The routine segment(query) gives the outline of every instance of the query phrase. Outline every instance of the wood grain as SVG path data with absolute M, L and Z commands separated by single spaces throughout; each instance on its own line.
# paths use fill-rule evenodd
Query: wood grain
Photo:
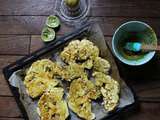
M 38 34 L 38 35 L 41 34 L 41 31 L 45 24 L 45 19 L 46 21 L 47 16 L 4 16 L 0 16 L 0 26 L 1 26 L 0 30 L 0 34 L 10 35 L 11 34 L 15 35 L 15 34 L 22 35 L 26 34 L 28 35 L 35 34 L 33 35 Z M 60 34 L 68 33 L 71 29 L 64 24 L 63 24 L 60 30 L 59 31 Z
M 14 62 L 22 57 L 22 56 L 6 55 L 0 55 L 0 71 L 2 71 L 2 67 L 3 68 L 9 64 L 13 62 Z
M 29 54 L 30 37 L 31 36 L 21 35 L 23 36 L 13 35 L 0 35 L 0 54 L 10 54 L 11 56 L 11 54 L 15 55 L 13 54 L 20 55 L 25 55 Z
M 158 36 L 160 35 L 160 31 L 159 29 L 160 27 L 158 27 L 160 24 L 157 20 L 159 19 L 151 18 L 139 18 L 137 17 L 133 18 L 135 17 L 130 18 L 122 17 L 94 17 L 93 20 L 99 23 L 104 34 L 105 35 L 112 36 L 117 28 L 122 24 L 129 21 L 133 21 L 135 20 L 144 22 L 148 24 L 154 29 Z
M 2 68 L 3 68 L 9 64 L 13 62 L 22 57 L 23 56 L 10 56 L 4 55 L 6 56 L 0 56 L 0 95 L 7 96 L 13 96 L 10 90 L 6 80 L 5 80 L 3 75 L 2 72 Z
M 22 117 L 22 116 L 18 107 L 16 103 L 14 98 L 12 97 L 0 97 L 0 104 L 1 102 L 0 107 L 0 117 Z
M 141 103 L 140 110 L 138 111 L 134 114 L 131 115 L 133 116 L 129 116 L 124 119 L 131 120 L 143 120 L 141 119 L 146 120 L 159 120 L 160 109 L 159 111 L 160 107 L 160 104 L 158 103 Z
M 45 21 L 47 16 L 54 13 L 55 0 L 2 0 L 0 6 L 0 68 L 0 120 L 21 120 L 21 114 L 9 89 L 5 79 L 4 79 L 1 71 L 3 67 L 21 57 L 15 55 L 24 55 L 34 51 L 38 49 L 44 45 L 40 38 L 41 31 L 44 26 Z M 138 20 L 143 21 L 151 25 L 160 38 L 160 13 L 159 15 L 160 7 L 160 1 L 158 0 L 120 0 L 91 0 L 91 12 L 89 15 L 91 21 L 95 21 L 99 23 L 105 36 L 106 42 L 111 47 L 111 42 L 112 36 L 119 25 L 125 22 L 132 20 Z M 116 60 L 121 75 L 134 89 L 138 95 L 143 96 L 151 97 L 155 96 L 159 96 L 160 89 L 159 88 L 159 76 L 160 66 L 159 61 L 160 55 L 156 55 L 156 57 L 150 62 L 144 66 L 132 69 Z M 158 120 L 160 117 L 160 103 L 141 103 L 140 110 L 135 113 L 131 116 L 126 117 L 121 120 Z M 55 34 L 59 35 L 63 35 L 69 33 L 73 29 L 61 23 L 61 29 Z
M 0 34 L 6 34 L 4 35 L 13 34 L 17 34 L 22 35 L 27 34 L 32 35 L 30 34 L 36 35 L 40 35 L 41 33 L 41 31 L 44 26 L 46 18 L 46 16 L 3 16 L 5 17 L 0 17 L 0 26 L 1 26 L 0 30 Z M 156 35 L 160 35 L 160 19 L 156 18 L 144 18 L 134 17 L 130 18 L 120 17 L 91 17 L 90 20 L 99 23 L 101 27 L 104 34 L 109 36 L 113 35 L 115 31 L 122 23 L 133 20 L 137 20 L 145 22 L 152 26 L 155 31 L 158 34 Z M 64 24 L 62 24 L 60 29 L 57 34 L 61 34 L 63 35 L 68 33 L 72 31 L 74 29 L 70 27 L 69 27 Z
M 32 35 L 31 38 L 30 51 L 31 53 L 41 48 L 42 47 L 43 47 L 49 43 L 44 43 L 41 38 L 41 35 Z M 58 35 L 57 33 L 56 38 L 58 38 L 62 35 Z
M 25 120 L 22 118 L 9 118 L 4 117 L 0 118 L 0 120 Z
M 32 34 L 31 39 L 30 52 L 33 52 L 39 49 L 44 46 L 45 46 L 44 42 L 41 40 L 41 36 L 39 35 L 33 35 Z
M 4 77 L 2 73 L 0 73 L 0 96 L 13 96 L 9 88 L 9 84 L 8 86 L 7 82 Z
M 153 1 L 147 0 L 131 0 L 133 1 L 126 0 L 120 1 L 122 0 L 114 0 L 116 1 L 110 0 L 100 0 L 102 1 L 97 0 L 93 0 L 92 3 L 92 8 L 91 15 L 94 16 L 113 16 L 118 17 L 116 16 L 123 17 L 121 16 L 130 17 L 158 17 L 159 15 L 158 11 L 160 10 L 159 5 L 160 7 L 160 1 L 156 0 L 151 0 Z
M 114 1 L 110 0 L 100 0 L 102 1 L 96 0 L 91 0 L 91 5 L 92 3 L 91 10 L 91 15 L 94 16 L 116 16 L 135 17 L 133 16 L 140 17 L 159 17 L 160 15 L 159 16 L 160 7 L 159 9 L 160 1 L 156 0 L 151 0 L 153 1 L 147 0 L 140 0 L 142 1 L 136 0 L 132 1 L 124 0 L 123 1 L 119 0 Z M 2 1 L 0 5 L 0 15 L 47 15 L 54 14 L 54 12 L 55 0 L 35 0 L 37 1 L 29 0 L 25 0 L 21 1 L 17 0 L 4 0 L 6 1 Z M 142 7 L 143 5 L 143 9 Z
M 3 0 L 5 1 L 1 1 L 0 8 L 0 15 L 48 15 L 53 14 L 54 10 L 53 12 L 55 0 L 22 0 L 24 1 L 18 0 Z
M 41 32 L 41 30 L 44 24 L 46 17 L 42 16 L 4 16 L 2 17 L 1 15 L 0 20 L 0 26 L 1 26 L 0 30 L 0 34 L 40 34 Z

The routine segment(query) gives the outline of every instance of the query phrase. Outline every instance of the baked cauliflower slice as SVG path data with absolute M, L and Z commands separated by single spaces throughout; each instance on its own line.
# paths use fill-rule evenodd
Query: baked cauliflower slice
M 100 57 L 97 57 L 95 58 L 93 64 L 94 62 L 93 66 L 93 70 L 100 72 L 102 72 L 106 74 L 108 74 L 111 66 L 109 62 L 106 60 Z
M 107 111 L 111 111 L 115 109 L 117 107 L 119 100 L 119 93 L 120 89 L 119 91 L 119 86 L 118 82 L 112 79 L 107 83 L 106 83 L 104 87 L 101 87 L 101 92 L 103 96 L 104 106 Z
M 101 86 L 99 87 L 104 86 L 102 85 L 108 82 L 108 81 L 112 79 L 111 76 L 105 74 L 101 72 L 93 72 L 93 74 L 92 74 L 95 80 L 95 85 L 97 86 Z
M 93 44 L 94 43 L 86 39 L 83 39 L 83 41 L 82 39 L 78 48 L 79 53 L 78 51 L 79 55 L 78 53 L 78 60 L 85 60 L 90 59 L 88 58 L 94 59 L 94 58 L 99 56 L 99 51 L 98 47 Z
M 71 110 L 76 113 L 79 117 L 84 119 L 87 120 L 91 120 L 95 118 L 95 114 L 93 113 L 92 112 L 91 107 L 91 103 L 89 99 L 86 100 L 88 101 L 83 100 L 83 99 L 81 100 L 86 102 L 80 103 L 82 102 L 79 103 L 74 101 L 77 101 L 75 100 L 70 99 L 68 102 L 68 105 Z
M 82 39 L 84 40 L 79 41 L 81 40 L 75 40 L 70 42 L 64 49 L 61 53 L 60 56 L 61 58 L 64 62 L 69 64 L 69 63 L 73 62 L 82 61 L 89 59 L 94 59 L 94 58 L 99 56 L 99 51 L 98 47 L 93 44 L 93 43 L 86 39 Z
M 117 106 L 119 102 L 119 100 L 120 86 L 118 82 L 108 75 L 105 74 L 101 72 L 94 72 L 93 75 L 95 79 L 95 83 L 97 87 L 98 86 L 100 89 L 101 93 L 103 97 L 104 107 L 107 111 L 111 111 L 115 109 Z
M 59 82 L 57 81 L 59 80 L 46 78 L 45 77 L 41 78 L 42 77 L 38 77 L 36 78 L 32 81 L 26 84 L 26 88 L 27 92 L 29 95 L 30 96 L 33 98 L 35 98 L 42 95 L 45 91 L 50 85 L 55 86 L 57 86 Z
M 68 46 L 64 48 L 65 49 L 61 52 L 60 56 L 63 61 L 67 63 L 74 62 L 77 60 L 78 51 L 78 47 L 80 43 L 80 41 L 78 40 L 73 40 L 75 41 L 71 41 L 68 45 Z
M 49 87 L 49 85 L 55 86 L 59 84 L 58 80 L 54 78 L 54 76 L 60 73 L 60 67 L 55 63 L 54 63 L 51 61 L 47 59 L 41 59 L 43 60 L 39 60 L 33 63 L 27 72 L 26 75 L 24 79 L 24 84 L 26 88 L 28 94 L 33 98 L 35 98 L 42 95 L 45 90 Z
M 41 119 L 42 120 L 63 120 L 67 119 L 67 118 L 69 115 L 67 104 L 63 99 L 63 93 L 64 95 L 63 88 L 52 88 L 54 87 L 50 88 L 43 94 L 38 102 L 38 108 Z
M 28 70 L 26 74 L 27 75 L 31 73 L 39 73 L 37 74 L 42 73 L 44 73 L 42 74 L 46 73 L 51 77 L 53 77 L 53 75 L 58 75 L 61 70 L 61 68 L 57 63 L 50 61 L 52 60 L 46 59 L 41 59 L 43 60 L 38 60 L 32 64 L 30 68 Z
M 96 99 L 98 98 L 100 93 L 98 92 L 96 87 L 93 83 L 93 82 L 87 79 L 88 80 L 84 80 L 81 78 L 77 79 L 76 79 L 71 82 L 69 92 L 69 96 L 71 96 L 73 98 L 82 97 L 80 96 L 85 96 L 89 99 Z
M 64 80 L 69 81 L 73 80 L 74 79 L 80 78 L 87 79 L 87 73 L 85 71 L 83 66 L 76 63 L 70 63 L 69 65 L 65 66 L 63 70 L 61 72 L 61 76 Z
M 92 113 L 91 108 L 91 100 L 93 99 L 97 99 L 99 97 L 100 93 L 101 92 L 97 92 L 97 90 L 95 86 L 92 82 L 88 80 L 76 79 L 77 80 L 73 80 L 70 86 L 70 88 L 68 98 L 68 104 L 70 109 L 74 112 L 80 117 L 84 119 L 89 120 L 94 119 L 95 117 L 94 113 Z
M 32 74 L 27 75 L 25 78 L 24 84 L 26 88 L 27 92 L 29 95 L 30 96 L 33 98 L 35 98 L 42 95 L 45 90 L 51 85 L 53 86 L 57 86 L 59 83 L 59 81 L 50 77 L 49 75 L 45 74 L 34 74 L 30 73 Z

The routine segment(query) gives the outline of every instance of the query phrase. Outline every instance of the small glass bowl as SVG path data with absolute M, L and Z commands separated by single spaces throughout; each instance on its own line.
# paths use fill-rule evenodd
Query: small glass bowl
M 63 22 L 64 21 L 67 24 L 73 26 L 79 26 L 85 22 L 86 22 L 88 14 L 89 14 L 90 8 L 90 0 L 80 0 L 79 4 L 78 6 L 74 8 L 70 8 L 65 4 L 64 0 L 56 0 L 55 9 L 55 14 L 59 16 Z

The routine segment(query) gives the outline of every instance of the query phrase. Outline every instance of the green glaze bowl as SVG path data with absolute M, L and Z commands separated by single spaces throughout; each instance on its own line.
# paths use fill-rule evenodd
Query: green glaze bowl
M 140 42 L 146 44 L 154 45 L 156 48 L 157 44 L 157 39 L 156 35 L 154 31 L 150 26 L 143 22 L 137 21 L 131 21 L 123 24 L 119 27 L 118 28 L 115 32 L 112 39 L 112 47 L 114 55 L 122 62 L 128 65 L 135 66 L 142 65 L 146 63 L 152 59 L 155 54 L 155 51 L 148 52 L 132 53 L 130 51 L 126 51 L 124 48 L 126 42 L 131 42 L 131 41 L 135 42 Z

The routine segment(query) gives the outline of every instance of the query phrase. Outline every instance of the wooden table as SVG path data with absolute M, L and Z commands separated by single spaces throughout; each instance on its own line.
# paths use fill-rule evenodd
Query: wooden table
M 2 68 L 8 64 L 24 56 L 29 54 L 44 45 L 43 44 L 40 39 L 40 34 L 45 22 L 47 16 L 54 13 L 54 8 L 55 0 L 3 0 L 0 4 L 0 67 L 1 71 L 0 72 L 0 120 L 23 120 L 23 116 L 22 116 L 18 107 L 17 106 L 13 96 L 3 76 L 2 72 Z M 91 15 L 89 16 L 91 20 L 97 21 L 100 25 L 102 29 L 105 36 L 106 41 L 110 46 L 112 36 L 117 27 L 123 23 L 130 20 L 138 20 L 143 21 L 151 25 L 156 32 L 159 37 L 160 33 L 160 0 L 97 0 L 91 0 L 92 4 Z M 160 105 L 159 101 L 155 102 L 149 102 L 143 100 L 142 96 L 154 97 L 159 95 L 160 91 L 159 83 L 160 83 L 159 75 L 160 69 L 160 62 L 158 54 L 151 62 L 143 67 L 134 68 L 134 69 L 128 67 L 122 64 L 117 61 L 118 66 L 120 70 L 121 75 L 134 89 L 139 96 L 141 96 L 140 109 L 131 115 L 121 119 L 132 120 L 160 120 Z M 61 28 L 57 34 L 60 36 L 72 30 L 64 25 L 63 24 Z

